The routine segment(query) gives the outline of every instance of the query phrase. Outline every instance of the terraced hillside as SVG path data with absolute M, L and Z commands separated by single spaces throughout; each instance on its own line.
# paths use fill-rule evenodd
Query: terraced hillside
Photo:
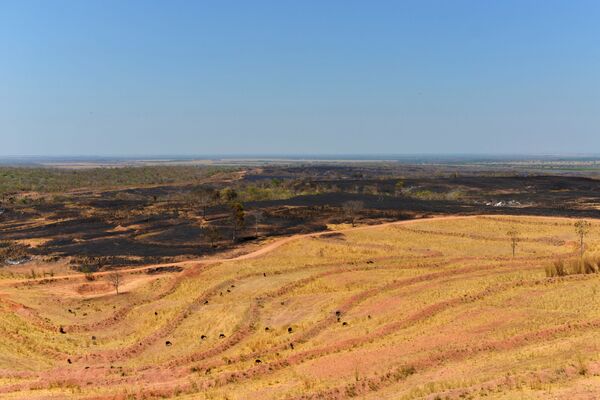
M 578 247 L 572 220 L 525 217 L 480 217 L 430 219 L 301 236 L 272 243 L 257 253 L 231 260 L 188 262 L 171 269 L 133 270 L 124 272 L 120 295 L 116 295 L 105 276 L 62 275 L 64 270 L 46 278 L 24 279 L 4 270 L 0 286 L 0 399 L 140 399 L 163 398 L 198 399 L 386 399 L 503 398 L 593 398 L 600 388 L 600 282 L 595 274 L 546 279 L 543 266 L 557 257 L 577 253 Z M 586 243 L 589 253 L 600 249 L 599 224 L 594 222 Z M 520 239 L 514 259 L 506 232 L 515 229 Z

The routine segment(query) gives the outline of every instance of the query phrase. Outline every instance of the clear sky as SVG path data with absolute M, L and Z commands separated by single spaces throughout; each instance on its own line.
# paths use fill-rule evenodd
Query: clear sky
M 0 155 L 78 155 L 217 154 L 514 153 L 600 153 L 600 1 L 454 0 L 428 1 L 277 0 L 117 1 L 4 0 L 0 4 Z

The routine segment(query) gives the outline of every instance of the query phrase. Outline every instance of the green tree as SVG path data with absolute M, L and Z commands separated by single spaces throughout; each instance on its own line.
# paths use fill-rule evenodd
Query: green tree
M 239 231 L 243 228 L 245 221 L 245 212 L 243 206 L 240 202 L 232 202 L 230 208 L 231 213 L 230 216 L 230 220 L 232 227 L 232 242 L 236 241 Z
M 220 197 L 224 202 L 230 203 L 234 201 L 238 198 L 238 194 L 235 189 L 231 188 L 226 188 L 222 190 L 221 189 Z
M 591 228 L 591 223 L 585 220 L 577 220 L 574 225 L 575 229 L 576 232 L 579 237 L 580 243 L 580 256 L 582 256 L 583 258 L 584 250 L 584 240 Z

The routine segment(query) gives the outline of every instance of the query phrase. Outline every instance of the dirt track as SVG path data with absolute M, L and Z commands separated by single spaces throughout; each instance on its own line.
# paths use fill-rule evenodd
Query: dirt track
M 245 254 L 229 258 L 225 257 L 217 257 L 201 258 L 172 263 L 164 263 L 148 265 L 143 267 L 127 268 L 122 268 L 117 271 L 123 274 L 132 274 L 144 272 L 150 269 L 161 267 L 176 266 L 187 268 L 194 264 L 211 264 L 223 262 L 231 262 L 256 258 L 268 253 L 290 242 L 304 238 L 313 237 L 317 237 L 329 234 L 333 232 L 338 233 L 374 229 L 394 225 L 407 225 L 422 221 L 422 219 L 417 219 L 413 220 L 405 220 L 372 225 L 360 226 L 332 231 L 326 231 L 313 233 L 293 235 L 285 238 L 275 240 L 269 243 L 263 245 L 258 249 Z M 82 273 L 75 273 L 57 276 L 31 279 L 9 279 L 0 281 L 0 286 L 24 283 L 47 282 L 63 280 L 81 280 L 85 279 L 86 274 Z M 433 221 L 472 218 L 475 218 L 479 216 L 444 216 L 428 218 L 427 220 Z M 93 274 L 97 277 L 105 276 L 113 272 L 111 271 L 101 271 Z

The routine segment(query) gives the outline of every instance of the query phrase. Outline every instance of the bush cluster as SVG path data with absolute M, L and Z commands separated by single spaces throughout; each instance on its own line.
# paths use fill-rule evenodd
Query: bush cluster
M 545 266 L 546 277 L 552 277 L 581 274 L 585 274 L 600 273 L 600 254 L 592 254 L 580 258 L 562 259 L 557 260 Z

